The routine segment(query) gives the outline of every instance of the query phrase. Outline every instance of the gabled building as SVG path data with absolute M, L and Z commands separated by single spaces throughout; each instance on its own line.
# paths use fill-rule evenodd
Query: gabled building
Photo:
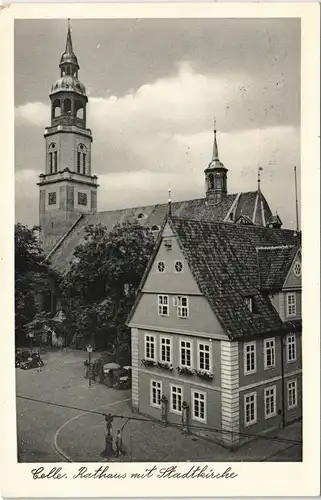
M 73 253 L 77 245 L 84 242 L 86 226 L 100 223 L 110 228 L 119 223 L 137 220 L 152 231 L 156 236 L 167 212 L 167 204 L 157 204 L 117 210 L 97 211 L 98 203 L 98 177 L 92 173 L 91 151 L 93 139 L 92 131 L 87 125 L 87 113 L 88 99 L 85 86 L 79 79 L 80 67 L 73 46 L 70 26 L 68 26 L 66 45 L 59 64 L 59 77 L 53 85 L 49 96 L 51 109 L 50 123 L 45 130 L 46 153 L 44 171 L 39 177 L 39 211 L 40 239 L 47 259 L 57 271 L 64 272 L 73 257 Z M 251 224 L 259 226 L 267 226 L 272 216 L 269 205 L 259 187 L 254 191 L 228 194 L 227 177 L 228 170 L 219 159 L 216 129 L 214 131 L 213 152 L 211 161 L 205 170 L 205 197 L 172 203 L 172 214 L 178 216 L 203 218 L 215 221 L 246 221 Z
M 156 419 L 163 420 L 233 447 L 261 433 L 281 427 L 301 416 L 301 248 L 300 235 L 293 231 L 224 222 L 181 218 L 169 215 L 165 220 L 152 257 L 144 276 L 128 321 L 132 337 L 132 407 Z

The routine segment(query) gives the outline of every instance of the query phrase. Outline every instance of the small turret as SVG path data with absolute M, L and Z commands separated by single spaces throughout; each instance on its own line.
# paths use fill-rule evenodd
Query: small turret
M 208 203 L 218 204 L 227 193 L 227 173 L 228 171 L 223 164 L 219 159 L 218 147 L 217 142 L 217 138 L 216 121 L 214 121 L 214 136 L 213 149 L 212 160 L 209 165 L 205 171 L 206 189 L 206 198 Z

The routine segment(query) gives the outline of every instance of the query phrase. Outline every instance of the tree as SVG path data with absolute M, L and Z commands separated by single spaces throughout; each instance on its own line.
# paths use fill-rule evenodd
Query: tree
M 50 272 L 48 265 L 43 262 L 44 258 L 37 236 L 37 232 L 39 229 L 36 225 L 31 229 L 19 223 L 15 225 L 15 327 L 16 343 L 19 344 L 25 342 L 26 338 L 24 326 L 33 319 L 37 311 L 36 298 L 37 294 L 44 293 L 48 288 L 48 279 Z
M 73 261 L 63 278 L 61 284 L 63 307 L 74 326 L 74 330 L 87 342 L 94 342 L 97 348 L 114 348 L 117 356 L 120 350 L 128 348 L 129 342 L 129 330 L 125 324 L 126 318 L 135 299 L 135 292 L 138 287 L 154 246 L 155 242 L 151 233 L 139 224 L 126 222 L 115 226 L 110 230 L 101 225 L 86 228 L 85 242 L 75 249 Z

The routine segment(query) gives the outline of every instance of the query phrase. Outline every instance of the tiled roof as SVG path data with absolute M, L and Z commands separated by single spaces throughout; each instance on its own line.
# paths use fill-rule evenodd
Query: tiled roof
M 82 218 L 79 222 L 56 249 L 50 254 L 50 261 L 53 267 L 59 271 L 64 272 L 72 258 L 76 246 L 84 242 L 85 230 L 86 226 L 90 224 L 95 225 L 100 223 L 111 229 L 115 224 L 138 219 L 142 225 L 149 227 L 156 226 L 160 227 L 168 211 L 168 203 L 116 210 L 112 210 L 92 213 Z M 172 212 L 173 216 L 186 217 L 218 221 L 223 221 L 228 214 L 234 202 L 237 201 L 235 209 L 237 213 L 241 213 L 248 214 L 252 218 L 254 211 L 256 198 L 258 193 L 257 191 L 239 194 L 229 194 L 224 197 L 221 202 L 215 205 L 207 203 L 206 198 L 197 199 L 175 202 L 172 203 Z M 271 214 L 271 212 L 266 202 L 269 214 Z M 143 217 L 139 218 L 140 213 Z
M 285 326 L 271 303 L 268 295 L 260 290 L 260 272 L 256 246 L 295 245 L 295 231 L 259 227 L 255 226 L 240 226 L 235 224 L 170 217 L 168 221 L 188 262 L 190 268 L 201 291 L 207 299 L 219 321 L 231 340 L 241 338 L 288 331 L 289 326 Z M 254 312 L 250 311 L 245 303 L 245 296 L 251 296 L 254 304 Z
M 260 271 L 260 285 L 262 290 L 271 291 L 276 291 L 281 289 L 284 283 L 294 258 L 298 250 L 297 246 L 280 246 L 282 247 L 261 248 L 257 249 Z

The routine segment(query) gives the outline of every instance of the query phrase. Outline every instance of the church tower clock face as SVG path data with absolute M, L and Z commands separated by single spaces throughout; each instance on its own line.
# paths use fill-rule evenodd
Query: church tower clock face
M 39 224 L 41 228 L 40 238 L 45 250 L 60 238 L 82 214 L 97 210 L 97 176 L 92 175 L 91 168 L 91 156 L 92 132 L 87 126 L 87 106 L 88 100 L 85 87 L 79 79 L 79 64 L 73 48 L 70 25 L 68 21 L 66 45 L 59 64 L 60 76 L 52 86 L 49 96 L 51 105 L 51 124 L 45 129 L 46 153 L 45 169 L 38 183 L 40 191 L 39 218 Z

